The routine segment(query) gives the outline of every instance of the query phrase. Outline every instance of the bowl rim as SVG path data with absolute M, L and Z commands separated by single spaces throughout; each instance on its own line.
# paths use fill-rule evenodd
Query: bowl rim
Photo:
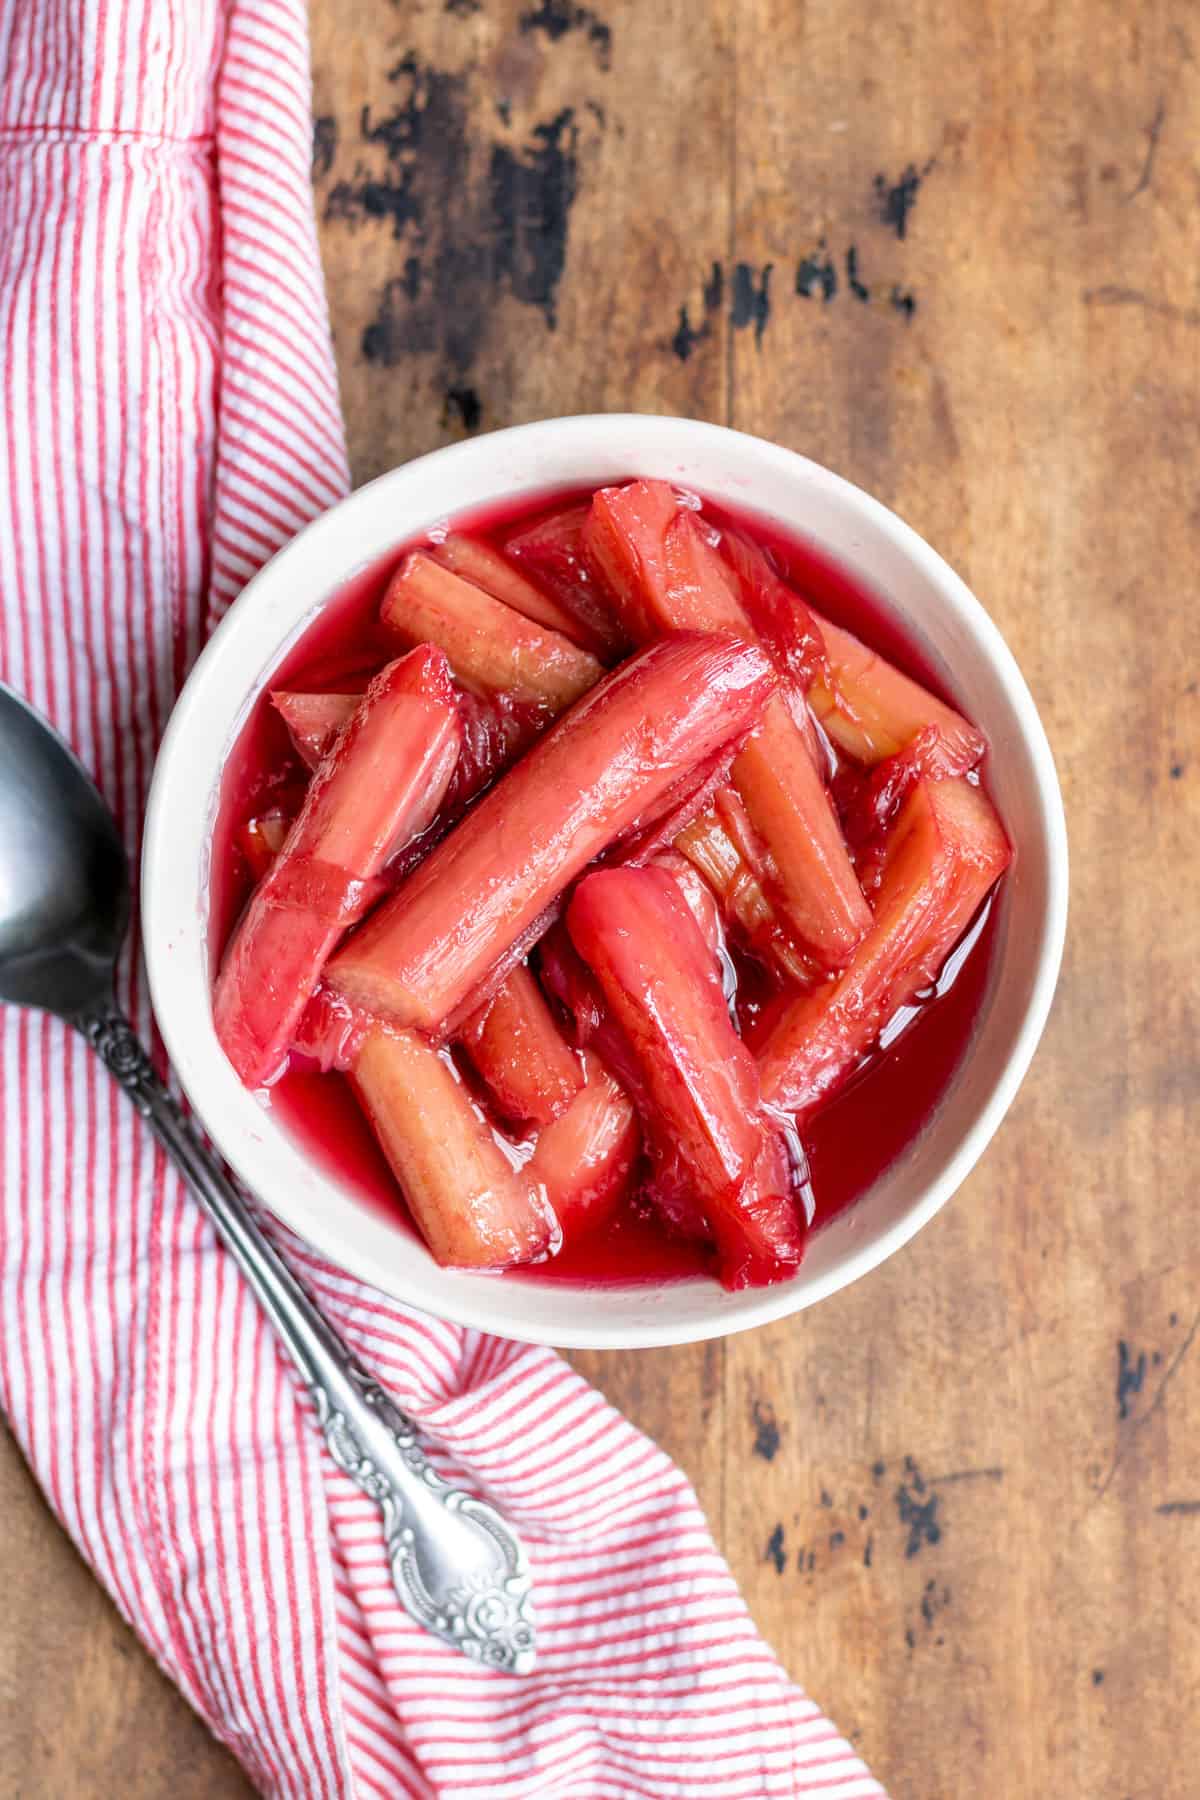
M 208 1079 L 173 998 L 178 972 L 171 963 L 172 860 L 180 851 L 173 803 L 181 782 L 195 788 L 184 766 L 209 691 L 253 619 L 266 631 L 264 602 L 333 535 L 353 542 L 355 522 L 375 511 L 380 493 L 402 482 L 415 482 L 436 462 L 452 494 L 455 468 L 478 458 L 485 445 L 501 466 L 505 449 L 592 440 L 597 457 L 611 448 L 615 470 L 631 431 L 661 439 L 664 463 L 680 453 L 683 436 L 694 446 L 750 458 L 837 500 L 880 531 L 928 582 L 986 660 L 1015 716 L 1031 768 L 1047 868 L 1040 945 L 1026 1009 L 1008 1053 L 985 1092 L 974 1117 L 940 1170 L 898 1217 L 820 1276 L 740 1293 L 736 1305 L 684 1324 L 647 1316 L 635 1328 L 530 1324 L 521 1320 L 522 1283 L 505 1283 L 504 1320 L 482 1316 L 468 1304 L 431 1304 L 421 1296 L 419 1268 L 409 1278 L 377 1264 L 337 1234 L 337 1215 L 282 1203 L 259 1174 L 245 1181 L 269 1212 L 338 1268 L 407 1305 L 497 1335 L 572 1348 L 636 1348 L 701 1341 L 756 1327 L 804 1309 L 858 1280 L 897 1252 L 931 1220 L 970 1173 L 1003 1119 L 1032 1061 L 1052 1004 L 1065 941 L 1068 904 L 1068 854 L 1065 815 L 1053 755 L 1030 691 L 997 625 L 963 580 L 912 527 L 873 496 L 810 458 L 768 440 L 709 422 L 660 414 L 592 412 L 518 425 L 438 448 L 381 474 L 326 510 L 289 541 L 248 582 L 204 646 L 176 701 L 155 762 L 146 816 L 141 881 L 143 941 L 153 1008 L 172 1066 L 196 1112 L 235 1171 L 266 1168 L 248 1134 L 233 1129 L 210 1099 Z M 248 691 L 244 690 L 225 745 L 238 736 L 278 660 L 313 619 L 294 605 L 281 615 L 286 621 Z M 378 559 L 376 551 L 343 571 L 342 583 Z M 207 944 L 207 916 L 202 907 L 200 939 Z M 494 1296 L 498 1285 L 493 1276 L 480 1289 Z M 209 751 L 219 772 L 222 744 Z M 209 831 L 217 796 L 209 794 Z M 430 519 L 455 516 L 452 505 Z

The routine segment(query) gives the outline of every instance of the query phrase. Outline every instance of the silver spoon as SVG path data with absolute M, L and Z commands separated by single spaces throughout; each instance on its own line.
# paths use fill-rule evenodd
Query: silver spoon
M 0 683 L 0 1001 L 45 1009 L 81 1031 L 164 1145 L 253 1289 L 312 1394 L 330 1455 L 381 1507 L 392 1580 L 401 1603 L 426 1629 L 489 1668 L 524 1675 L 535 1663 L 530 1572 L 517 1535 L 490 1505 L 445 1483 L 429 1466 L 411 1422 L 354 1359 L 262 1232 L 246 1204 L 186 1121 L 114 1000 L 114 967 L 129 917 L 129 871 L 113 818 L 87 773 L 57 734 L 13 691 Z

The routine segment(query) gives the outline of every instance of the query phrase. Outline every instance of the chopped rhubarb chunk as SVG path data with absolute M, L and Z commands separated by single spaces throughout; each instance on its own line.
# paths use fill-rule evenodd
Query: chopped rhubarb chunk
M 564 924 L 559 919 L 542 938 L 537 947 L 537 959 L 543 987 L 565 1012 L 572 1043 L 580 1047 L 589 1043 L 601 1026 L 605 1015 L 603 998 L 591 972 L 575 950 Z
M 527 1177 L 543 1186 L 563 1232 L 564 1243 L 568 1246 L 606 1221 L 628 1189 L 642 1139 L 633 1102 L 596 1056 L 587 1056 L 587 1080 L 563 1113 L 539 1133 L 534 1153 L 525 1170 Z
M 329 964 L 331 986 L 402 1025 L 442 1029 L 483 980 L 549 913 L 568 884 L 688 774 L 726 746 L 731 753 L 760 716 L 776 676 L 760 649 L 732 639 L 681 633 L 650 646 L 614 672 L 558 722 L 493 786 Z
M 333 693 L 274 692 L 271 696 L 272 703 L 283 718 L 298 754 L 310 769 L 314 769 L 331 748 L 338 735 L 355 711 L 361 699 L 361 694 Z
M 720 902 L 726 923 L 756 956 L 790 981 L 807 983 L 814 972 L 810 962 L 789 938 L 764 891 L 760 879 L 716 811 L 703 813 L 675 839 L 677 847 L 696 868 Z
M 732 1288 L 784 1278 L 797 1267 L 804 1249 L 804 1225 L 794 1201 L 783 1139 L 762 1109 L 754 1060 L 732 1025 L 715 963 L 674 880 L 661 870 L 624 868 L 594 872 L 577 887 L 566 916 L 572 941 L 598 981 L 611 1015 L 637 1067 L 634 1090 L 657 1179 L 682 1186 L 703 1218 L 718 1248 L 722 1282 Z
M 453 532 L 429 553 L 457 574 L 476 585 L 527 619 L 579 643 L 578 624 L 572 614 L 515 568 L 501 553 L 485 543 Z
M 596 659 L 559 633 L 536 624 L 420 550 L 406 557 L 386 592 L 380 614 L 385 625 L 408 643 L 436 643 L 446 654 L 456 674 L 467 685 L 486 695 L 503 693 L 510 702 L 561 711 L 596 683 L 603 671 Z
M 296 1027 L 326 961 L 346 931 L 378 896 L 380 873 L 391 853 L 429 824 L 443 798 L 458 754 L 461 732 L 448 667 L 440 652 L 425 648 L 388 665 L 373 681 L 311 782 L 303 806 L 268 874 L 255 890 L 224 958 L 213 997 L 218 1038 L 242 1080 L 253 1087 L 271 1079 L 280 1069 Z
M 443 1266 L 498 1269 L 542 1259 L 558 1250 L 562 1237 L 542 1186 L 517 1170 L 464 1086 L 448 1053 L 436 1050 L 416 1033 L 376 1030 L 365 1038 L 354 1066 L 352 1083 L 432 1255 Z
M 986 749 L 986 739 L 957 712 L 846 631 L 823 618 L 817 618 L 829 660 L 828 680 L 817 677 L 809 691 L 810 706 L 837 747 L 860 762 L 870 766 L 904 749 L 922 730 L 933 725 L 938 732 L 938 752 L 930 773 L 955 776 L 964 774 L 978 763 Z
M 256 882 L 265 876 L 282 847 L 295 814 L 278 805 L 245 820 L 239 835 L 241 846 Z
M 523 964 L 513 969 L 490 1002 L 464 1024 L 460 1037 L 501 1115 L 513 1123 L 545 1126 L 565 1111 L 584 1082 L 578 1060 L 565 1041 L 535 979 Z
M 768 852 L 771 865 L 768 881 L 775 905 L 803 946 L 826 968 L 842 967 L 870 926 L 870 916 L 834 810 L 815 763 L 781 695 L 774 696 L 761 722 L 732 767 L 733 784 Z
M 791 1001 L 777 1018 L 759 1054 L 763 1093 L 769 1103 L 802 1115 L 830 1095 L 871 1048 L 889 1019 L 933 980 L 1010 858 L 1010 848 L 993 806 L 980 789 L 963 779 L 922 780 L 915 786 L 888 835 L 876 900 L 873 926 L 847 970 L 835 982 Z
M 763 550 L 736 531 L 722 532 L 722 547 L 738 580 L 741 600 L 761 641 L 781 669 L 785 670 L 805 694 L 815 679 L 828 679 L 828 660 L 821 628 L 808 604 L 777 573 Z
M 676 849 L 666 849 L 656 854 L 649 865 L 663 870 L 675 881 L 688 906 L 714 961 L 719 961 L 725 950 L 725 936 L 720 906 L 716 896 L 695 865 Z
M 615 596 L 625 628 L 634 641 L 643 643 L 663 631 L 674 629 L 718 630 L 753 636 L 728 572 L 717 559 L 716 568 L 698 569 L 689 536 L 674 535 L 671 555 L 667 537 L 680 519 L 695 523 L 690 513 L 681 512 L 679 499 L 668 483 L 654 480 L 631 482 L 621 487 L 601 489 L 595 494 L 583 532 L 584 550 Z
M 582 641 L 605 661 L 614 661 L 629 650 L 628 640 L 616 616 L 607 585 L 588 563 L 582 533 L 590 510 L 586 502 L 543 519 L 506 539 L 505 551 L 525 566 L 577 621 L 579 628 L 588 635 Z
M 732 779 L 771 858 L 773 898 L 793 933 L 823 967 L 842 967 L 870 925 L 870 915 L 824 785 L 812 742 L 807 744 L 782 693 L 772 699 L 759 726 L 732 768 Z M 684 628 L 727 630 L 754 638 L 753 623 L 739 596 L 736 577 L 719 556 L 691 511 L 679 510 L 673 491 L 663 482 L 638 482 L 597 493 L 585 536 L 593 554 L 616 591 L 630 632 L 641 639 L 660 631 Z

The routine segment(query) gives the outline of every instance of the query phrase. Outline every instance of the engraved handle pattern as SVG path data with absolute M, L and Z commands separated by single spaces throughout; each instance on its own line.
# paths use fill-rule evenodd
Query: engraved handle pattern
M 79 1016 L 74 1022 L 171 1155 L 254 1290 L 307 1385 L 332 1459 L 381 1507 L 388 1560 L 396 1593 L 404 1607 L 424 1628 L 487 1668 L 517 1675 L 530 1672 L 536 1659 L 531 1576 L 520 1541 L 505 1520 L 487 1503 L 441 1479 L 421 1449 L 413 1423 L 354 1359 L 259 1227 L 248 1206 L 198 1139 L 156 1072 L 130 1023 L 113 1005 Z

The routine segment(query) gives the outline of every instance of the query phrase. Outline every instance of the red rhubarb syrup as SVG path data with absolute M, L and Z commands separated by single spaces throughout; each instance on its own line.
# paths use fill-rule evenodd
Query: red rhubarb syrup
M 928 1125 L 968 1050 L 988 994 L 996 938 L 997 908 L 994 894 L 946 965 L 933 996 L 867 1057 L 844 1086 L 804 1123 L 803 1140 L 811 1181 L 804 1198 L 816 1230 L 853 1205 Z M 238 838 L 245 821 L 279 803 L 295 803 L 308 776 L 267 693 L 260 698 L 227 760 L 214 836 L 210 945 L 213 973 L 255 880 Z M 268 1107 L 293 1139 L 361 1202 L 415 1232 L 402 1196 L 345 1076 L 321 1073 L 297 1058 L 268 1091 Z M 706 502 L 703 514 L 717 524 L 735 526 L 769 552 L 783 576 L 818 609 L 953 706 L 954 697 L 884 604 L 820 550 L 771 521 Z M 334 692 L 357 688 L 399 648 L 378 623 L 378 609 L 390 577 L 413 543 L 408 542 L 345 584 L 275 668 L 268 688 Z M 509 1271 L 505 1278 L 610 1285 L 678 1280 L 711 1271 L 711 1256 L 700 1246 L 678 1239 L 631 1196 L 608 1224 L 543 1264 Z M 455 518 L 454 529 L 500 546 L 515 528 L 592 497 L 588 489 L 546 494 L 515 508 L 480 511 Z M 733 950 L 743 1018 L 770 989 L 759 966 Z

